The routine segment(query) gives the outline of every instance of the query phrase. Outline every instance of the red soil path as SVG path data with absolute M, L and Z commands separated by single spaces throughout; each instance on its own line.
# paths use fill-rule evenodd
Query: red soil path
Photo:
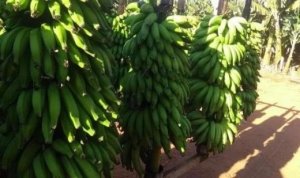
M 257 109 L 240 127 L 238 136 L 234 144 L 221 154 L 213 155 L 203 162 L 195 164 L 193 168 L 189 170 L 179 178 L 300 178 L 300 83 L 294 83 L 289 81 L 286 77 L 278 75 L 276 76 L 262 73 L 263 76 L 258 87 L 258 91 L 260 95 L 257 102 Z M 163 157 L 162 162 L 166 169 L 170 168 L 177 162 L 183 162 L 190 156 L 194 155 L 194 148 L 193 144 L 189 144 L 186 156 L 183 158 L 175 152 L 172 160 Z M 135 174 L 127 171 L 119 166 L 115 169 L 114 178 L 132 178 L 137 177 Z

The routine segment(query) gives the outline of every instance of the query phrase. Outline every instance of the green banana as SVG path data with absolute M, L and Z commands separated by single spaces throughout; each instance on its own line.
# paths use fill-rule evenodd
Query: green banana
M 96 132 L 94 128 L 93 123 L 90 117 L 82 107 L 77 108 L 79 109 L 80 117 L 80 121 L 82 124 L 82 126 L 81 126 L 83 130 L 84 131 L 90 135 L 90 136 L 94 136 Z
M 75 134 L 76 130 L 73 126 L 72 122 L 69 120 L 68 115 L 64 112 L 62 112 L 60 116 L 60 120 L 61 126 L 64 136 L 65 136 L 69 143 L 74 142 L 75 138 Z
M 59 23 L 55 23 L 52 28 L 55 35 L 56 41 L 62 50 L 66 51 L 67 49 L 67 33 L 63 26 Z
M 101 27 L 99 20 L 97 16 L 97 15 L 94 14 L 92 9 L 88 6 L 82 5 L 84 6 L 81 6 L 84 18 L 86 20 L 86 24 L 91 25 L 95 30 L 99 30 Z
M 78 129 L 80 126 L 81 125 L 79 117 L 79 112 L 77 104 L 74 97 L 71 92 L 67 86 L 65 86 L 61 88 L 61 96 L 65 107 L 69 116 L 69 118 L 71 121 L 74 127 L 74 128 Z
M 39 28 L 35 28 L 31 30 L 29 36 L 30 45 L 31 59 L 33 60 L 34 64 L 36 67 L 40 67 L 42 64 L 42 50 L 43 52 L 42 38 L 41 33 Z
M 22 124 L 26 123 L 26 120 L 31 110 L 31 106 L 28 102 L 32 101 L 31 100 L 31 94 L 33 94 L 29 91 L 22 91 L 19 96 L 17 102 L 16 107 L 16 111 L 18 114 L 19 122 Z
M 82 12 L 81 6 L 79 2 L 74 0 L 69 0 L 71 1 L 71 5 L 69 9 L 68 8 L 68 12 L 71 18 L 74 22 L 75 23 L 80 27 L 84 27 L 85 25 L 85 19 L 83 15 L 83 10 Z
M 30 16 L 33 18 L 37 18 L 44 14 L 45 11 L 47 6 L 46 2 L 42 0 L 31 0 L 30 5 Z
M 45 45 L 46 49 L 50 52 L 53 52 L 51 51 L 55 50 L 56 46 L 56 39 L 53 29 L 52 31 L 52 27 L 48 24 L 46 23 L 42 23 L 44 24 L 41 24 L 40 29 L 44 45 Z
M 62 168 L 62 167 L 57 156 L 54 151 L 50 148 L 47 148 L 47 149 L 43 151 L 43 158 L 48 169 L 54 177 L 64 178 L 64 174 Z
M 86 177 L 98 177 L 99 175 L 96 170 L 94 166 L 91 163 L 84 159 L 79 158 L 78 156 L 74 156 L 74 159 L 76 163 L 79 168 L 83 173 Z
M 68 158 L 72 158 L 73 154 L 73 153 L 70 147 L 67 142 L 62 139 L 55 139 L 52 143 L 53 150 L 55 150 L 55 151 L 64 155 L 68 157 Z
M 0 36 L 0 55 L 2 60 L 3 60 L 10 54 L 12 49 L 13 49 L 14 43 L 15 40 L 18 35 L 16 35 L 19 31 L 24 29 L 24 27 L 20 26 L 12 30 L 1 35 Z
M 25 142 L 30 140 L 36 131 L 37 127 L 38 129 L 38 124 L 40 124 L 40 120 L 39 119 L 35 114 L 31 113 L 30 113 L 29 117 L 26 119 L 28 120 L 26 124 L 20 126 L 20 133 L 21 133 L 23 137 L 23 141 Z
M 58 20 L 61 18 L 61 4 L 60 6 L 59 2 L 52 0 L 50 0 L 48 3 L 48 8 L 50 12 L 53 19 Z
M 35 114 L 39 117 L 43 116 L 42 115 L 43 107 L 44 107 L 45 97 L 45 90 L 41 88 L 37 89 L 36 89 L 32 91 L 32 107 Z
M 22 137 L 20 133 L 16 133 L 10 141 L 5 149 L 4 151 L 3 149 L 3 154 L 1 160 L 2 165 L 2 169 L 7 169 L 11 167 L 18 157 L 19 153 L 21 152 L 20 148 L 22 145 Z
M 57 65 L 57 70 L 56 77 L 60 82 L 64 82 L 68 79 L 69 71 L 69 63 L 68 56 L 66 52 L 62 50 L 60 50 L 55 53 L 55 60 L 57 64 L 56 67 Z
M 43 157 L 43 155 L 44 154 L 40 153 L 36 155 L 33 161 L 33 168 L 35 177 L 47 178 L 52 177 L 51 174 L 47 168 L 45 161 Z
M 51 143 L 53 138 L 54 131 L 51 127 L 50 122 L 51 122 L 50 120 L 49 113 L 47 109 L 45 109 L 42 116 L 42 134 L 44 138 L 45 143 Z
M 27 34 L 30 29 L 25 27 L 18 31 L 18 32 L 13 43 L 13 47 L 12 51 L 14 58 L 14 63 L 19 64 L 19 62 L 23 56 L 25 52 L 26 46 L 28 46 L 29 40 L 29 36 Z
M 24 172 L 28 169 L 29 169 L 33 161 L 41 148 L 41 146 L 37 143 L 33 141 L 31 141 L 25 148 L 19 160 L 18 161 L 17 169 L 19 174 L 25 173 Z
M 62 164 L 65 169 L 66 173 L 70 176 L 68 177 L 77 178 L 83 178 L 83 177 L 79 169 L 75 163 L 74 164 L 73 159 L 70 159 L 64 156 L 62 156 L 61 159 Z
M 61 111 L 61 95 L 59 91 L 60 90 L 59 86 L 54 83 L 52 83 L 48 86 L 47 93 L 47 98 L 49 103 L 48 107 L 49 113 L 50 125 L 53 129 L 56 128 L 59 118 Z
M 53 78 L 55 77 L 56 69 L 55 61 L 51 55 L 52 54 L 50 54 L 47 52 L 46 51 L 44 55 L 43 66 L 43 70 L 44 74 L 48 77 Z

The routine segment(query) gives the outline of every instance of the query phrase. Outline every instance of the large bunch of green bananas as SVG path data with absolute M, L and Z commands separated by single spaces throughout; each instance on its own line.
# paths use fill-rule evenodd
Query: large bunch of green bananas
M 190 82 L 192 112 L 189 113 L 188 117 L 190 120 L 193 128 L 192 135 L 197 145 L 206 145 L 208 151 L 221 152 L 228 144 L 232 144 L 237 133 L 237 126 L 244 117 L 242 110 L 242 105 L 248 105 L 244 103 L 239 93 L 245 93 L 242 84 L 244 80 L 252 80 L 254 76 L 250 75 L 242 75 L 241 69 L 247 61 L 245 40 L 247 36 L 247 29 L 248 23 L 243 17 L 233 17 L 227 20 L 221 16 L 206 16 L 200 23 L 198 28 L 195 33 L 192 46 L 190 60 L 192 68 L 192 78 Z
M 114 43 L 112 51 L 115 56 L 117 59 L 121 59 L 123 56 L 123 47 L 126 41 L 129 37 L 130 30 L 129 25 L 125 23 L 127 17 L 132 13 L 138 12 L 139 10 L 138 3 L 136 2 L 134 2 L 127 5 L 124 13 L 119 15 L 114 18 L 113 19 L 112 23 L 113 35 L 113 43 Z
M 127 5 L 124 13 L 115 17 L 112 22 L 113 36 L 112 35 L 113 40 L 112 53 L 114 54 L 115 58 L 118 63 L 118 66 L 115 73 L 118 76 L 115 76 L 115 80 L 114 81 L 117 86 L 119 86 L 120 82 L 120 80 L 128 71 L 130 69 L 130 65 L 128 57 L 123 55 L 123 48 L 126 41 L 129 37 L 130 29 L 129 25 L 125 23 L 126 18 L 132 13 L 137 12 L 139 11 L 138 2 L 134 2 Z
M 115 56 L 117 59 L 121 59 L 122 57 L 123 46 L 128 38 L 129 34 L 129 30 L 127 25 L 126 25 L 124 21 L 128 15 L 129 14 L 125 13 L 115 17 L 113 20 L 113 24 L 112 25 L 114 33 L 113 34 L 113 41 L 114 43 L 112 51 Z
M 263 38 L 262 36 L 262 32 L 265 30 L 262 24 L 257 22 L 249 22 L 249 24 L 247 30 L 248 33 L 247 34 L 246 42 L 247 44 L 248 45 L 258 53 L 260 53 L 261 52 L 263 43 L 262 42 Z
M 255 22 L 250 22 L 247 28 L 247 35 L 245 39 L 243 39 L 246 46 L 247 51 L 245 57 L 245 59 L 243 63 L 240 67 L 241 77 L 242 77 L 241 84 L 243 90 L 238 94 L 240 95 L 243 102 L 243 105 L 242 105 L 244 116 L 247 117 L 255 110 L 256 104 L 256 100 L 258 96 L 257 92 L 256 91 L 257 87 L 257 83 L 259 82 L 260 73 L 259 75 L 260 63 L 260 54 L 262 47 L 262 38 L 261 34 L 263 30 L 263 28 L 262 24 Z
M 117 161 L 117 155 L 120 151 L 120 146 L 113 122 L 116 117 L 114 112 L 118 106 L 117 100 L 113 91 L 110 79 L 113 57 L 106 43 L 108 41 L 102 31 L 108 31 L 109 27 L 101 10 L 103 0 L 84 1 L 74 0 L 6 0 L 6 6 L 12 8 L 11 15 L 8 19 L 4 19 L 7 24 L 5 31 L 0 37 L 0 157 L 1 169 L 5 171 L 7 177 L 22 177 L 26 178 L 43 177 L 57 177 L 61 178 L 70 177 L 111 177 L 111 170 Z
M 185 43 L 188 38 L 177 23 L 172 20 L 162 19 L 156 12 L 152 5 L 145 3 L 140 8 L 140 12 L 133 13 L 127 18 L 126 22 L 130 24 L 131 37 L 126 42 L 124 46 L 123 52 L 130 57 L 131 69 L 121 80 L 121 86 L 123 94 L 122 102 L 120 110 L 120 119 L 124 132 L 122 140 L 123 150 L 121 157 L 123 165 L 130 169 L 134 168 L 139 174 L 143 174 L 143 169 L 140 159 L 140 152 L 150 149 L 162 147 L 167 154 L 171 153 L 170 142 L 172 142 L 181 153 L 185 152 L 186 139 L 189 135 L 190 129 L 190 124 L 187 118 L 184 118 L 183 105 L 187 100 L 189 95 L 189 91 L 187 79 L 189 72 L 189 66 Z

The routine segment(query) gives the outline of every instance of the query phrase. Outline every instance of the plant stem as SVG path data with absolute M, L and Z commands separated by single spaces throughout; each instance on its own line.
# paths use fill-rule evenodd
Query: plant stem
M 151 161 L 151 165 L 150 167 L 152 172 L 154 173 L 158 173 L 159 171 L 160 163 L 161 149 L 160 147 L 156 147 L 152 150 Z
M 160 147 L 156 147 L 151 150 L 149 150 L 149 154 L 148 159 L 145 163 L 146 165 L 146 169 L 145 173 L 144 178 L 156 178 L 160 177 L 160 163 L 161 149 Z

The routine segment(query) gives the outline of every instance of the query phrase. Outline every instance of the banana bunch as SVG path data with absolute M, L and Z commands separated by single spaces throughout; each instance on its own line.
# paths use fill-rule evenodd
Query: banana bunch
M 141 175 L 144 170 L 140 157 L 140 152 L 149 149 L 162 147 L 167 154 L 171 153 L 170 143 L 174 144 L 177 150 L 184 154 L 186 147 L 186 139 L 190 134 L 190 124 L 183 111 L 183 104 L 188 100 L 189 92 L 187 78 L 189 74 L 189 67 L 188 58 L 186 52 L 187 48 L 186 44 L 187 40 L 186 34 L 178 24 L 172 20 L 162 19 L 157 14 L 152 5 L 146 3 L 140 6 L 140 12 L 132 13 L 125 21 L 131 26 L 129 39 L 125 42 L 123 50 L 124 55 L 130 57 L 131 70 L 121 79 L 121 85 L 123 96 L 120 111 L 120 121 L 124 134 L 121 143 L 124 149 L 121 158 L 123 165 L 130 170 L 134 169 Z
M 112 27 L 114 31 L 113 37 L 114 45 L 112 51 L 115 56 L 117 59 L 121 59 L 122 57 L 122 53 L 124 44 L 126 41 L 129 35 L 129 31 L 128 27 L 125 23 L 124 21 L 128 15 L 129 14 L 125 13 L 117 16 L 113 19 L 113 23 Z
M 197 26 L 199 23 L 199 19 L 194 16 L 187 16 L 177 15 L 173 15 L 166 18 L 169 20 L 171 20 L 178 24 L 181 28 L 181 30 L 185 32 L 187 35 L 188 39 L 185 39 L 188 41 L 189 39 L 189 43 L 187 43 L 190 47 L 190 43 L 192 42 L 194 31 L 196 30 Z
M 249 40 L 247 44 L 252 46 L 252 48 L 256 50 L 258 52 L 260 52 L 262 48 L 262 33 L 264 30 L 264 29 L 263 25 L 257 22 L 250 22 L 247 29 L 248 33 L 248 37 L 247 39 Z
M 258 97 L 259 96 L 255 89 L 249 89 L 247 90 L 242 91 L 244 92 L 239 92 L 238 94 L 242 100 L 243 106 L 242 106 L 244 118 L 246 118 L 252 114 L 255 110 L 256 106 L 256 100 Z
M 121 59 L 123 57 L 122 52 L 123 54 L 123 48 L 124 44 L 128 38 L 129 36 L 129 32 L 130 28 L 129 27 L 125 22 L 126 18 L 132 13 L 138 12 L 139 10 L 138 3 L 136 2 L 132 2 L 126 6 L 125 11 L 124 13 L 119 15 L 114 18 L 113 19 L 112 23 L 113 35 L 113 43 L 114 43 L 112 51 L 115 56 L 117 59 Z
M 0 159 L 1 167 L 9 177 L 112 177 L 112 170 L 115 164 L 119 162 L 117 156 L 121 149 L 116 128 L 114 124 L 118 102 L 113 90 L 110 78 L 114 62 L 113 55 L 106 43 L 110 41 L 104 35 L 109 28 L 102 10 L 101 1 L 55 0 L 44 1 L 40 0 L 23 1 L 15 0 L 7 0 L 5 5 L 14 7 L 12 18 L 20 17 L 21 21 L 15 22 L 11 19 L 3 19 L 13 25 L 6 28 L 4 33 L 0 35 L 0 144 Z M 17 10 L 29 10 L 32 21 L 24 20 Z M 39 9 L 44 6 L 43 10 Z
M 243 39 L 246 39 L 248 22 L 243 17 L 234 17 L 227 19 L 220 16 L 205 16 L 199 24 L 198 28 L 195 32 L 191 50 L 190 61 L 192 67 L 191 71 L 192 77 L 189 83 L 191 95 L 190 107 L 191 111 L 188 116 L 191 122 L 192 128 L 192 135 L 197 145 L 206 145 L 208 151 L 218 152 L 222 152 L 226 146 L 232 144 L 237 133 L 237 126 L 244 118 L 242 110 L 243 98 L 239 93 L 243 93 L 242 84 L 244 80 L 250 80 L 254 77 L 251 75 L 242 75 L 241 68 L 245 62 L 247 53 L 247 49 Z
M 244 91 L 240 93 L 243 103 L 243 112 L 245 117 L 248 117 L 255 110 L 256 104 L 256 100 L 258 96 L 258 94 L 256 91 L 257 87 L 257 83 L 259 82 L 260 73 L 259 75 L 260 65 L 260 54 L 262 47 L 262 38 L 261 34 L 264 29 L 262 25 L 256 22 L 250 22 L 247 29 L 248 32 L 246 38 L 246 42 L 244 42 L 246 45 L 247 51 L 244 62 L 240 67 L 242 79 L 241 83 L 243 90 Z
M 132 13 L 138 12 L 139 10 L 138 4 L 137 2 L 133 2 L 129 4 L 128 4 L 126 8 L 124 13 L 115 17 L 112 22 L 113 36 L 112 35 L 113 41 L 112 52 L 115 57 L 115 58 L 118 63 L 118 67 L 116 70 L 117 75 L 115 81 L 116 85 L 119 86 L 120 84 L 120 80 L 128 71 L 130 67 L 128 56 L 124 56 L 123 53 L 123 47 L 126 41 L 129 37 L 129 33 L 130 28 L 129 27 L 125 22 L 126 18 Z
M 209 116 L 205 116 L 203 112 L 199 111 L 193 111 L 188 114 L 188 119 L 189 117 L 192 127 L 192 135 L 194 136 L 194 140 L 196 144 L 197 145 L 204 144 L 207 146 L 208 150 L 211 150 L 215 152 L 222 151 L 226 148 L 227 145 L 233 144 L 235 136 L 238 132 L 236 125 L 232 122 L 229 120 L 231 120 L 230 116 L 213 115 Z M 242 119 L 242 115 L 240 113 L 239 115 L 240 119 Z

